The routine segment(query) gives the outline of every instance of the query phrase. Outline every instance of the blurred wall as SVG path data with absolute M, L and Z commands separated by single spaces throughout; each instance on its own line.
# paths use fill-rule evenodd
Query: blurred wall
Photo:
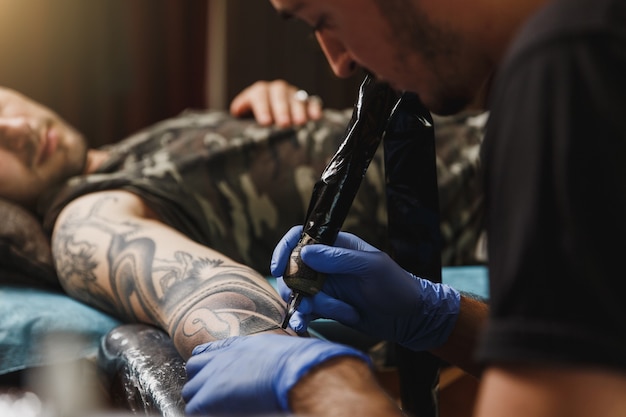
M 326 106 L 337 108 L 352 107 L 362 75 L 343 81 L 333 75 L 311 31 L 303 23 L 279 18 L 268 0 L 0 0 L 0 85 L 15 89 L 50 107 L 85 134 L 93 147 L 114 142 L 152 123 L 174 115 L 189 107 L 227 108 L 228 104 L 239 91 L 257 80 L 282 78 L 322 97 Z
M 94 147 L 115 141 L 151 123 L 173 115 L 188 107 L 199 107 L 205 104 L 205 68 L 207 0 L 0 0 L 0 85 L 18 90 L 52 108 L 86 135 Z
M 215 99 L 213 106 L 226 106 L 239 91 L 259 79 L 269 80 L 282 78 L 305 89 L 311 93 L 321 95 L 327 107 L 340 108 L 351 107 L 356 97 L 356 93 L 363 76 L 360 73 L 348 80 L 338 79 L 332 72 L 312 32 L 303 22 L 281 19 L 268 0 L 208 0 L 211 5 L 210 24 L 216 30 L 209 40 L 209 47 L 213 52 L 208 71 L 223 74 L 219 79 L 213 79 L 208 86 Z M 223 97 L 220 103 L 219 97 Z

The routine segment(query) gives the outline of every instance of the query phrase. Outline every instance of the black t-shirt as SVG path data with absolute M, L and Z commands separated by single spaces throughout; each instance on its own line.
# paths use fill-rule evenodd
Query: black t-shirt
M 478 353 L 479 359 L 489 362 L 550 363 L 602 366 L 626 369 L 626 245 L 623 240 L 626 235 L 626 2 L 622 0 L 557 0 L 549 4 L 527 23 L 515 40 L 494 82 L 490 104 L 491 113 L 483 148 L 487 199 L 488 250 L 491 286 L 491 318 Z

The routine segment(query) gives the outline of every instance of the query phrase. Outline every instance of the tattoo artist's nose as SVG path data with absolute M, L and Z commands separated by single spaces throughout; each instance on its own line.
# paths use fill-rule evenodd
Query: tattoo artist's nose
M 316 32 L 316 37 L 335 75 L 341 78 L 347 78 L 356 72 L 357 65 L 351 54 L 346 49 L 343 44 L 336 38 L 321 32 Z

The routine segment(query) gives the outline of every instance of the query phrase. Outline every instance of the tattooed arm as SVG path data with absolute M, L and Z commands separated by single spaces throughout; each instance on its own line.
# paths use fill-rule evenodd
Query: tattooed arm
M 280 326 L 285 313 L 285 304 L 263 276 L 251 269 L 230 259 L 222 254 L 195 242 L 160 221 L 138 196 L 125 191 L 106 191 L 86 195 L 74 201 L 64 208 L 55 225 L 52 242 L 53 257 L 61 284 L 68 294 L 84 302 L 114 315 L 125 321 L 152 324 L 168 332 L 181 355 L 187 359 L 195 345 L 231 336 L 269 332 L 284 333 Z

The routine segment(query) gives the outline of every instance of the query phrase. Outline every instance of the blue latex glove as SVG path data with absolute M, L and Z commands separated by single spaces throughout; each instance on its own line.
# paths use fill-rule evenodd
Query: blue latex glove
M 328 275 L 321 292 L 312 297 L 305 297 L 290 321 L 290 326 L 298 333 L 306 330 L 309 320 L 320 317 L 333 319 L 375 337 L 396 342 L 412 350 L 428 350 L 442 345 L 451 333 L 460 309 L 460 293 L 451 287 L 421 279 L 404 270 L 385 253 L 370 245 L 352 234 L 340 232 L 334 246 L 318 244 L 303 246 L 301 253 L 302 261 L 312 268 Z M 287 233 L 275 248 L 270 268 L 273 276 L 279 277 L 284 273 L 291 252 L 298 242 L 302 228 L 297 225 Z M 278 278 L 279 291 L 285 300 L 290 292 L 282 279 Z
M 234 415 L 253 414 L 257 415 L 289 411 L 288 400 L 289 390 L 312 368 L 336 356 L 351 356 L 361 358 L 371 366 L 370 358 L 362 352 L 348 346 L 312 338 L 304 338 L 272 334 L 234 337 L 197 346 L 186 364 L 188 382 L 183 386 L 182 395 L 186 403 L 186 414 L 205 414 Z

